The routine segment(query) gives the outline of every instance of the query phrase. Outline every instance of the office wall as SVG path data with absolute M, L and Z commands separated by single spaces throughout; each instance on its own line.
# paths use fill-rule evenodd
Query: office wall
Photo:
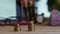
M 37 10 L 36 10 L 39 16 L 40 15 L 43 13 L 44 13 L 44 17 L 48 18 L 49 16 L 50 18 L 50 12 L 48 10 L 48 5 L 47 4 L 48 0 L 40 0 L 35 2 L 35 7 L 37 7 Z
M 0 17 L 6 17 L 6 18 L 10 16 L 16 16 L 16 0 L 0 0 Z

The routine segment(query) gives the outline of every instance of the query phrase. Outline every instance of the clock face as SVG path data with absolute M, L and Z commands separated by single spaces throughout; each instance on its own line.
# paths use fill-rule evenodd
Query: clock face
M 38 23 L 42 23 L 43 21 L 43 16 L 38 16 L 36 20 L 37 20 Z

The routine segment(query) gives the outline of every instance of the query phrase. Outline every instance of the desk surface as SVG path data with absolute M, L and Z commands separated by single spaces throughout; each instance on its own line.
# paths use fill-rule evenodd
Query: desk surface
M 14 32 L 13 30 L 13 26 L 5 26 L 1 27 L 0 25 L 0 34 L 41 34 L 39 33 L 44 34 L 57 34 L 58 33 L 59 34 L 60 30 L 60 27 L 55 27 L 51 26 L 53 27 L 49 26 L 43 26 L 35 25 L 35 31 L 33 32 L 28 32 L 27 27 L 29 26 L 24 25 L 26 26 L 20 26 L 22 27 L 22 31 L 20 32 Z

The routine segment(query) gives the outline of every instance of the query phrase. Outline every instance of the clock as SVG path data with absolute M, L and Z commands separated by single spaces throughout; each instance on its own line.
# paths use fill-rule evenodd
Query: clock
M 42 16 L 37 16 L 36 21 L 39 23 L 43 23 L 44 19 L 44 17 Z

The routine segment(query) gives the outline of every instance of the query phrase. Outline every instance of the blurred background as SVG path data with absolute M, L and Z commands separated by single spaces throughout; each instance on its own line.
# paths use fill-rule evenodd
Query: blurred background
M 28 19 L 32 20 L 33 17 L 34 19 L 34 21 L 37 22 L 41 22 L 41 24 L 44 20 L 48 19 L 47 20 L 50 18 L 51 12 L 51 11 L 53 7 L 56 2 L 55 1 L 57 0 L 0 0 L 0 18 L 1 16 L 0 20 L 8 21 L 9 19 L 13 20 L 16 20 L 16 16 L 19 22 L 20 21 L 26 21 L 27 16 L 28 18 Z M 28 15 L 24 12 L 26 12 L 30 15 Z M 29 9 L 28 10 L 28 8 L 29 8 Z M 32 15 L 34 16 L 31 16 Z M 11 19 L 11 18 L 12 18 L 13 19 Z

